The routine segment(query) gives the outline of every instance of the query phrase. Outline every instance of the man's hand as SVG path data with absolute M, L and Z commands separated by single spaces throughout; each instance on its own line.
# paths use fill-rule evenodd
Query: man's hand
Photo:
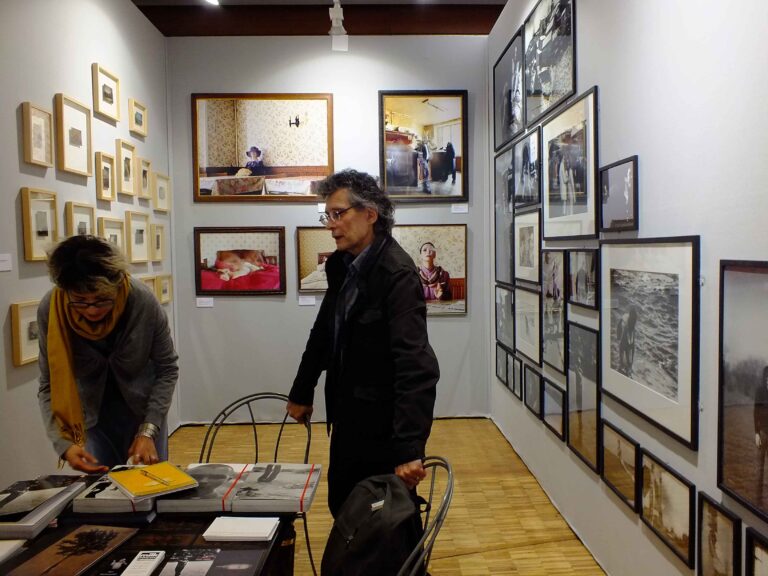
M 72 469 L 87 473 L 103 473 L 108 471 L 108 466 L 98 465 L 98 460 L 81 446 L 73 444 L 65 452 L 62 457 L 69 464 Z
M 159 459 L 154 440 L 146 436 L 141 435 L 137 435 L 130 447 L 128 453 L 128 460 L 133 464 L 143 464 L 147 465 L 159 462 Z
M 405 482 L 409 489 L 415 488 L 420 481 L 426 477 L 426 472 L 420 459 L 399 465 L 395 469 L 395 474 Z
M 300 423 L 306 424 L 310 419 L 313 412 L 313 405 L 302 405 L 294 403 L 289 400 L 287 404 L 286 410 L 291 418 Z

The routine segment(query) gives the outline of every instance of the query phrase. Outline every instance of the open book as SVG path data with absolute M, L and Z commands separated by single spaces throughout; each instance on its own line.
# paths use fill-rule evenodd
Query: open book
M 75 498 L 73 502 L 73 512 L 80 514 L 85 513 L 126 513 L 151 511 L 154 507 L 154 501 L 151 497 L 135 502 L 119 488 L 117 484 L 113 483 L 108 475 L 104 475 L 86 490 Z
M 196 480 L 176 466 L 166 461 L 146 466 L 136 466 L 129 469 L 123 469 L 108 473 L 109 479 L 127 496 L 134 502 L 139 502 L 143 500 L 157 496 L 164 495 L 196 487 L 198 484 Z

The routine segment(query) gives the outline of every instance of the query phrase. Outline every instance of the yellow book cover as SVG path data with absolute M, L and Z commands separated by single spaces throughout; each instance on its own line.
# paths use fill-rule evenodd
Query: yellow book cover
M 128 497 L 135 502 L 148 498 L 167 494 L 196 487 L 199 483 L 194 478 L 169 462 L 166 461 L 146 466 L 138 466 L 108 473 L 110 480 Z

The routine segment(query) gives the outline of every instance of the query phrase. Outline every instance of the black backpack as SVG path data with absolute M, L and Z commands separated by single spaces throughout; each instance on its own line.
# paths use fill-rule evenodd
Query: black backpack
M 404 482 L 394 474 L 371 476 L 359 482 L 354 488 L 341 507 L 333 525 L 325 549 L 321 566 L 321 576 L 395 576 L 418 543 L 423 533 L 419 509 Z

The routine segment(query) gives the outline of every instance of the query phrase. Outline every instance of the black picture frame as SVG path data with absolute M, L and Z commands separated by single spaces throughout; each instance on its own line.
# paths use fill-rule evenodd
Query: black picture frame
M 641 447 L 641 499 L 640 518 L 660 539 L 667 546 L 690 568 L 694 568 L 695 524 L 695 486 L 680 474 L 645 449 Z M 675 534 L 675 529 L 680 527 L 670 525 L 669 519 L 685 518 L 687 522 L 687 534 Z
M 542 318 L 542 363 L 549 366 L 561 374 L 565 374 L 566 367 L 565 360 L 566 356 L 565 329 L 567 317 L 566 292 L 567 265 L 566 250 L 544 249 L 541 252 Z
M 502 345 L 497 342 L 496 345 L 496 378 L 500 381 L 507 387 L 509 387 L 507 370 L 508 362 L 506 349 Z
M 540 281 L 541 227 L 541 211 L 537 208 L 516 212 L 513 225 L 514 235 L 514 248 L 513 255 L 515 284 L 520 281 L 538 285 Z
M 633 155 L 600 168 L 599 172 L 600 208 L 600 232 L 614 232 L 637 231 L 639 227 L 639 212 L 638 155 Z
M 523 28 L 521 25 L 493 66 L 493 85 L 494 105 L 493 109 L 494 131 L 494 145 L 495 151 L 501 149 L 525 128 L 524 97 L 524 81 L 523 66 L 524 62 L 523 41 Z
M 576 250 L 568 250 L 568 265 L 567 300 L 569 304 L 595 310 L 599 309 L 600 297 L 600 266 L 599 249 L 580 249 Z
M 383 191 L 395 202 L 412 203 L 457 203 L 469 201 L 469 179 L 468 90 L 379 90 L 379 144 L 380 184 Z M 424 149 L 420 144 L 426 141 L 428 145 L 425 159 Z M 421 129 L 424 133 L 417 133 L 416 129 Z
M 566 433 L 566 422 L 565 415 L 567 412 L 567 400 L 565 391 L 550 380 L 543 378 L 542 403 L 542 412 L 541 417 L 546 427 L 561 441 L 565 441 Z
M 640 445 L 617 427 L 602 418 L 602 460 L 601 477 L 605 483 L 618 497 L 624 503 L 637 513 L 640 509 L 640 490 L 639 473 L 641 464 Z
M 514 196 L 514 178 L 513 151 L 511 147 L 499 153 L 495 158 L 494 185 L 495 208 L 494 212 L 495 236 L 494 250 L 496 282 L 506 284 L 510 286 L 514 284 L 513 276 L 514 216 L 515 205 Z
M 524 384 L 523 382 L 524 393 L 523 398 L 525 406 L 540 420 L 542 416 L 542 375 L 527 363 L 524 366 Z
M 697 538 L 697 576 L 714 576 L 718 574 L 728 574 L 736 576 L 741 574 L 741 539 L 742 526 L 741 519 L 705 493 L 700 491 L 698 495 Z
M 521 285 L 516 285 L 514 298 L 515 306 L 515 320 L 514 324 L 515 336 L 515 351 L 537 366 L 541 366 L 541 296 L 538 290 Z
M 757 551 L 760 550 L 760 560 L 765 560 L 768 564 L 768 539 L 752 527 L 747 527 L 746 532 L 745 561 L 745 576 L 763 576 L 766 572 L 763 570 L 758 571 L 755 566 L 757 555 Z
M 530 206 L 541 203 L 541 127 L 536 127 L 515 141 L 512 146 L 513 190 L 515 211 Z
M 568 428 L 567 443 L 569 448 L 594 472 L 599 474 L 601 469 L 601 411 L 600 360 L 599 332 L 568 320 L 567 325 L 567 362 L 568 368 L 566 381 L 567 385 Z
M 508 386 L 512 392 L 519 400 L 523 400 L 523 361 L 512 354 L 507 354 L 507 363 Z M 510 366 L 512 375 L 510 378 Z
M 514 351 L 515 347 L 515 295 L 513 289 L 502 285 L 496 285 L 495 296 L 495 316 L 496 340 L 510 352 Z

